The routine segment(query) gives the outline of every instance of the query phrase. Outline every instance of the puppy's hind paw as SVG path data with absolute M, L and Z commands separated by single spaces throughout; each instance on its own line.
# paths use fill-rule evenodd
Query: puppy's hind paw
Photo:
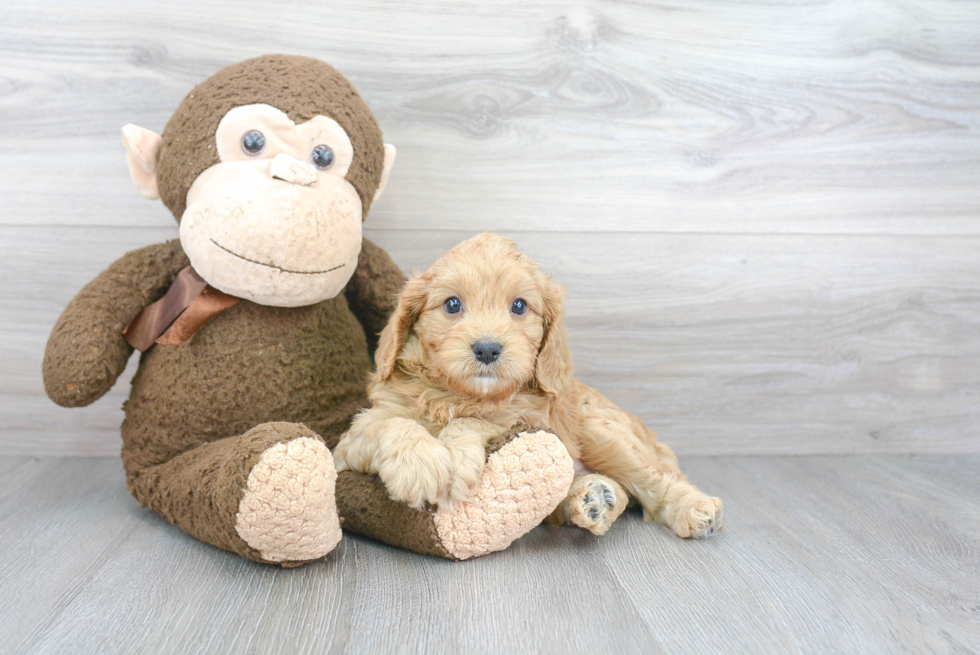
M 681 507 L 675 516 L 672 527 L 676 534 L 684 538 L 700 539 L 713 536 L 722 528 L 723 522 L 722 501 L 717 498 L 704 495 Z
M 568 521 L 599 536 L 604 535 L 626 507 L 627 495 L 621 487 L 611 480 L 599 475 L 588 475 L 578 478 L 572 485 L 567 500 Z

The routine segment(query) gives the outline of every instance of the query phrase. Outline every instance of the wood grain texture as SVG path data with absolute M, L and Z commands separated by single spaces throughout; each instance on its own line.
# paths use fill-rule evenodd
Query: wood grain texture
M 124 251 L 177 234 L 163 205 L 143 200 L 128 180 L 119 128 L 131 121 L 159 131 L 187 91 L 222 65 L 269 51 L 319 56 L 346 72 L 370 103 L 400 155 L 388 189 L 368 219 L 368 236 L 385 246 L 405 270 L 424 269 L 448 247 L 481 230 L 511 235 L 569 288 L 570 334 L 580 376 L 644 419 L 681 453 L 809 453 L 974 452 L 980 450 L 980 183 L 980 3 L 935 0 L 770 3 L 561 1 L 436 2 L 195 2 L 3 1 L 0 41 L 0 452 L 57 455 L 115 453 L 130 369 L 109 396 L 81 411 L 55 408 L 43 395 L 40 366 L 45 339 L 59 312 L 82 285 Z
M 326 561 L 290 571 L 259 565 L 197 542 L 143 509 L 126 494 L 122 470 L 116 458 L 5 459 L 0 492 L 0 649 L 5 652 L 354 653 L 368 652 L 487 653 L 632 652 L 655 653 L 966 653 L 980 649 L 980 503 L 979 456 L 888 457 L 690 458 L 681 463 L 696 482 L 726 501 L 726 525 L 719 537 L 701 542 L 682 541 L 630 510 L 603 539 L 573 528 L 539 527 L 503 552 L 460 564 L 421 556 L 348 535 Z
M 389 140 L 400 147 L 387 202 L 374 213 L 377 228 L 544 230 L 980 234 L 980 4 L 933 0 L 722 3 L 704 0 L 659 3 L 549 0 L 394 2 L 151 2 L 96 0 L 89 2 L 5 2 L 0 32 L 0 110 L 2 223 L 166 226 L 170 220 L 160 207 L 145 202 L 129 187 L 118 129 L 131 121 L 159 131 L 186 92 L 221 66 L 266 52 L 294 52 L 324 58 L 348 74 L 372 105 Z M 51 185 L 54 153 L 59 183 Z
M 625 244 L 614 234 L 523 232 L 510 234 L 567 288 L 570 338 L 578 376 L 644 420 L 681 454 L 967 452 L 980 451 L 980 270 L 975 239 L 931 237 L 800 236 L 633 234 Z M 59 455 L 117 453 L 121 408 L 136 361 L 108 396 L 81 411 L 56 408 L 44 395 L 40 377 L 41 359 L 50 327 L 80 285 L 125 250 L 173 237 L 175 229 L 66 227 L 23 228 L 0 225 L 0 272 L 9 283 L 0 293 L 6 311 L 0 318 L 0 331 L 8 335 L 0 347 L 0 414 L 10 417 L 0 427 L 0 450 L 11 453 Z M 368 230 L 366 235 L 387 249 L 406 271 L 423 269 L 468 233 Z

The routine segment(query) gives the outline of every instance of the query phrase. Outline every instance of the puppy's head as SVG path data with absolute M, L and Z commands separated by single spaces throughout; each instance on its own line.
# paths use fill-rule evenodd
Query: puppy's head
M 536 386 L 545 394 L 556 398 L 569 392 L 572 375 L 572 364 L 563 326 L 562 290 L 543 274 L 532 260 L 520 252 L 512 241 L 492 234 L 482 234 L 461 243 L 437 261 L 427 272 L 407 283 L 400 296 L 398 306 L 381 335 L 376 360 L 375 384 L 390 379 L 400 356 L 405 355 L 423 367 L 427 377 L 460 394 L 481 399 L 503 398 L 527 385 Z

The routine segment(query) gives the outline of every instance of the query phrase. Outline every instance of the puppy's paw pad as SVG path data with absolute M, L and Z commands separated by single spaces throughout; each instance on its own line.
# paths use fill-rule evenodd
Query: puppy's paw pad
M 618 499 L 615 490 L 608 484 L 600 480 L 594 480 L 585 485 L 584 493 L 575 494 L 569 501 L 572 522 L 581 527 L 587 529 L 597 535 L 605 534 L 616 517 L 614 514 Z
M 681 510 L 675 518 L 673 529 L 681 537 L 694 539 L 707 538 L 715 535 L 723 526 L 722 502 L 717 498 L 704 496 L 698 499 L 689 506 Z

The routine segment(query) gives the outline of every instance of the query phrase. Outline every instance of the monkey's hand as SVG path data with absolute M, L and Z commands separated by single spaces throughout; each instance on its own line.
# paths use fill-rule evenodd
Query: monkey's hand
M 122 331 L 139 311 L 163 295 L 179 271 L 189 264 L 177 239 L 127 253 L 85 286 L 68 305 L 53 328 L 46 349 L 43 364 L 43 374 L 46 392 L 53 401 L 65 407 L 77 407 L 91 404 L 110 389 L 124 369 L 133 349 L 124 339 Z

